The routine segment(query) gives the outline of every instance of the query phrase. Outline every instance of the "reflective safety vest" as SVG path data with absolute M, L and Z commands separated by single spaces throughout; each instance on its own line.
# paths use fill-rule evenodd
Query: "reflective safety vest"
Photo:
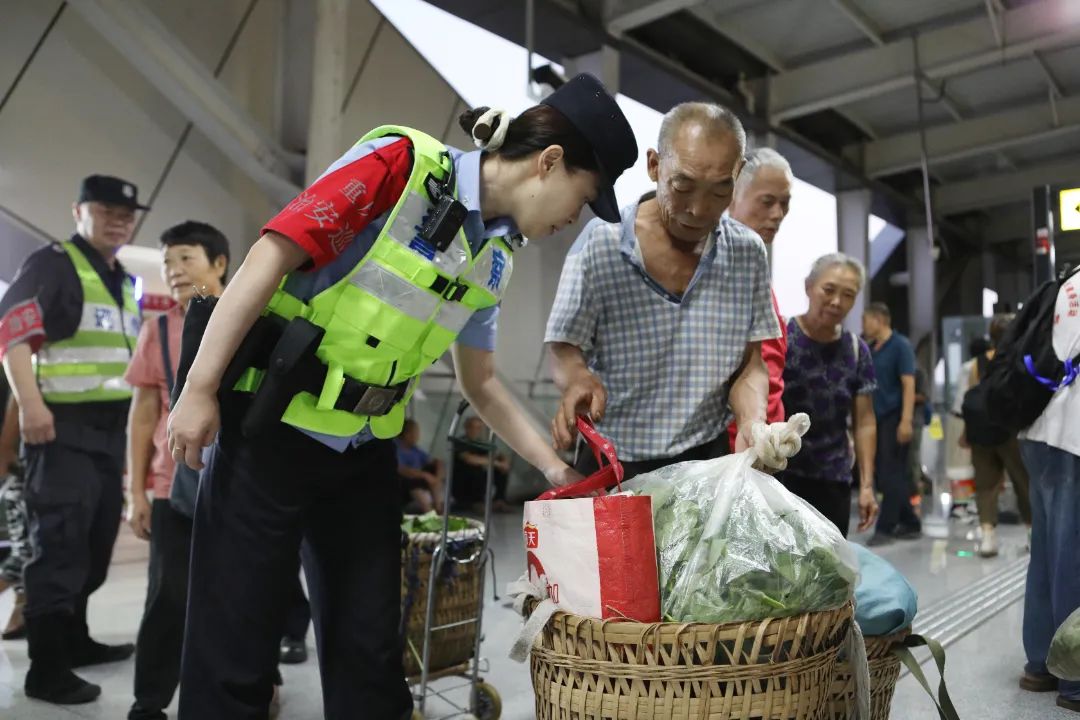
M 281 421 L 302 429 L 338 437 L 351 437 L 367 427 L 376 438 L 391 438 L 401 433 L 407 404 L 415 388 L 415 380 L 448 350 L 473 313 L 500 303 L 512 273 L 512 238 L 506 237 L 489 238 L 475 256 L 461 228 L 443 251 L 422 237 L 420 230 L 438 202 L 429 187 L 433 178 L 457 199 L 452 158 L 443 143 L 415 129 L 385 125 L 362 137 L 359 144 L 387 136 L 407 136 L 413 144 L 413 166 L 406 187 L 388 217 L 384 227 L 363 259 L 335 284 L 305 302 L 287 292 L 288 275 L 263 311 L 287 320 L 300 316 L 326 331 L 315 353 L 327 370 L 321 393 L 301 392 L 293 396 Z M 364 415 L 360 405 L 353 411 L 335 409 L 345 378 L 381 388 L 397 387 L 403 394 L 384 414 Z M 235 389 L 251 391 L 257 388 L 265 371 L 248 368 Z
M 45 401 L 51 403 L 73 403 L 124 400 L 132 398 L 132 389 L 123 378 L 136 344 L 141 321 L 134 284 L 129 277 L 123 283 L 123 304 L 119 305 L 85 255 L 72 241 L 59 243 L 72 261 L 83 290 L 82 316 L 76 333 L 70 338 L 44 344 L 35 355 L 36 374 Z

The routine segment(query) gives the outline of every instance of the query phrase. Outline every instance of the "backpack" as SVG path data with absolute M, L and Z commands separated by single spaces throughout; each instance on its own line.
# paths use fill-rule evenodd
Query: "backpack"
M 1018 432 L 1030 426 L 1040 417 L 1056 391 L 1069 385 L 1077 378 L 1080 356 L 1062 361 L 1056 356 L 1052 342 L 1056 304 L 1060 288 L 1079 268 L 1063 272 L 1055 279 L 1046 282 L 1033 293 L 1007 328 L 994 357 L 989 363 L 977 387 L 983 404 L 989 411 L 995 424 L 1012 432 Z
M 998 424 L 989 404 L 985 392 L 981 391 L 981 380 L 985 378 L 990 361 L 985 354 L 980 354 L 976 359 L 972 372 L 973 376 L 970 389 L 965 393 L 962 403 L 962 414 L 965 425 L 965 434 L 969 444 L 986 447 L 994 447 L 1006 442 L 1017 434 L 1017 430 L 1011 430 Z

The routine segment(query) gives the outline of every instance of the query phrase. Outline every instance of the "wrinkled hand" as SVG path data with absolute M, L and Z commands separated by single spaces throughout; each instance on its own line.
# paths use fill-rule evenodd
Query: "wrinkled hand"
M 607 399 L 606 392 L 600 379 L 592 373 L 587 371 L 582 373 L 567 388 L 563 394 L 559 409 L 551 425 L 552 438 L 555 448 L 564 450 L 571 448 L 577 436 L 576 419 L 578 415 L 587 415 L 595 422 L 599 422 L 604 414 Z
M 56 438 L 54 418 L 52 413 L 43 401 L 19 405 L 19 418 L 21 435 L 25 444 L 30 445 L 40 445 L 52 442 Z
M 869 529 L 876 520 L 879 512 L 879 506 L 875 495 L 873 489 L 869 487 L 860 488 L 859 499 L 859 510 L 860 522 L 858 526 L 858 531 L 861 532 Z
M 152 512 L 150 503 L 145 496 L 135 496 L 129 508 L 129 514 L 128 521 L 136 537 L 142 540 L 146 541 L 150 540 L 151 532 L 151 516 Z
M 201 457 L 203 448 L 211 444 L 220 427 L 219 405 L 215 394 L 195 389 L 189 385 L 183 391 L 175 407 L 169 416 L 168 429 L 168 439 L 170 454 L 176 462 L 182 462 L 192 469 L 201 470 L 203 466 Z
M 901 421 L 897 429 L 897 440 L 899 444 L 906 445 L 911 443 L 914 435 L 913 425 L 912 421 Z
M 560 487 L 579 482 L 585 479 L 582 475 L 573 468 L 567 465 L 564 464 L 555 466 L 544 471 L 545 479 L 554 487 Z

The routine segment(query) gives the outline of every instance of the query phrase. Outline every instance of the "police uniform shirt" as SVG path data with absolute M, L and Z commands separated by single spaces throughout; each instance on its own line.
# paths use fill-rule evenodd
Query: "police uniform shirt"
M 7 292 L 0 299 L 0 360 L 17 344 L 26 342 L 36 353 L 45 342 L 56 342 L 72 337 L 78 329 L 82 316 L 83 290 L 74 266 L 67 254 L 59 244 L 54 243 L 31 254 L 20 268 Z M 102 426 L 111 426 L 127 417 L 129 400 L 116 401 L 54 404 L 50 407 L 55 417 Z M 111 268 L 101 254 L 76 233 L 71 240 L 85 256 L 117 303 L 122 305 L 124 281 L 130 277 L 118 260 Z

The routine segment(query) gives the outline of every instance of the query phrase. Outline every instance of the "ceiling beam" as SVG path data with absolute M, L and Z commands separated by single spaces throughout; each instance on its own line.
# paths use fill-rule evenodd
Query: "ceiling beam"
M 703 2 L 703 0 L 617 0 L 605 3 L 606 8 L 605 19 L 607 30 L 614 35 L 618 36 L 636 28 L 650 23 L 680 11 L 688 9 Z
M 304 165 L 302 155 L 285 151 L 249 114 L 235 98 L 190 51 L 165 26 L 154 14 L 139 3 L 130 3 L 117 0 L 70 0 L 69 5 L 138 71 L 143 75 L 225 155 L 231 160 L 276 202 L 283 204 L 295 197 L 302 189 L 289 178 Z
M 1004 204 L 1030 199 L 1033 188 L 1039 185 L 1054 185 L 1080 181 L 1080 157 L 1073 156 L 1065 159 L 1022 168 L 1016 171 L 980 176 L 966 181 L 951 183 L 937 188 L 934 193 L 935 210 L 944 215 L 971 210 L 995 207 Z
M 770 49 L 750 35 L 746 33 L 739 32 L 725 23 L 721 15 L 706 6 L 691 9 L 690 13 L 708 25 L 731 43 L 757 58 L 771 69 L 775 73 L 780 73 L 787 70 L 786 63 Z M 867 122 L 852 114 L 844 112 L 844 116 L 870 139 L 876 139 L 880 136 Z
M 1024 239 L 1029 239 L 1031 234 L 1031 224 L 1030 207 L 1028 203 L 1023 203 L 1019 205 L 1014 205 L 1003 211 L 997 208 L 988 215 L 979 236 L 985 245 L 994 245 Z
M 771 121 L 778 122 L 878 96 L 891 91 L 911 87 L 916 79 L 911 42 L 918 42 L 921 70 L 928 79 L 937 80 L 1030 56 L 1033 51 L 1056 48 L 1080 40 L 1080 15 L 1068 7 L 1070 0 L 1045 0 L 1006 11 L 1001 20 L 1009 30 L 1008 44 L 999 48 L 985 31 L 985 18 L 977 18 L 903 39 L 792 69 L 774 76 L 769 85 Z
M 886 44 L 881 32 L 873 21 L 861 8 L 856 5 L 855 0 L 832 0 L 832 4 L 839 10 L 875 45 L 880 47 Z
M 985 0 L 985 4 L 993 35 L 996 43 L 999 48 L 1004 46 L 1005 40 L 1001 19 L 1005 11 L 1004 7 L 999 0 Z
M 1043 74 L 1051 90 L 1060 98 L 1065 97 L 1065 93 L 1061 84 L 1052 71 L 1041 54 L 1033 51 L 1032 56 Z
M 723 13 L 718 11 L 710 5 L 701 5 L 690 10 L 691 14 L 720 34 L 731 43 L 757 58 L 771 69 L 775 73 L 784 72 L 787 68 L 786 64 L 780 57 L 757 38 L 748 33 L 738 31 L 730 23 L 725 21 Z
M 997 152 L 1006 148 L 1024 145 L 1080 131 L 1080 97 L 1063 98 L 1056 102 L 1058 125 L 1055 125 L 1046 104 L 1040 103 L 925 129 L 928 160 L 931 165 Z M 866 143 L 863 152 L 865 173 L 872 177 L 882 177 L 910 170 L 919 167 L 921 160 L 919 132 L 913 131 Z

